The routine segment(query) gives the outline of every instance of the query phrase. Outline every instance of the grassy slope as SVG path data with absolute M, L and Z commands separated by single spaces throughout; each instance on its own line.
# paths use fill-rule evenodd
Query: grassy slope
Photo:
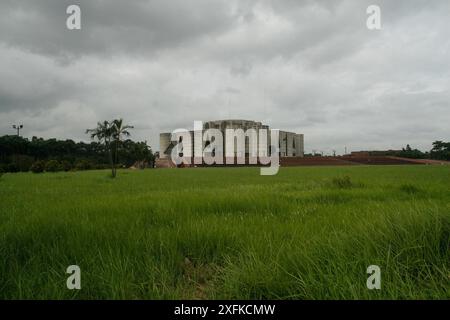
M 450 224 L 450 166 L 359 167 L 320 167 L 283 168 L 277 176 L 263 178 L 255 168 L 210 168 L 173 170 L 120 171 L 118 180 L 109 179 L 107 171 L 48 174 L 6 174 L 0 180 L 0 298 L 131 298 L 281 298 L 304 299 L 449 298 L 450 257 L 449 250 Z M 82 272 L 82 291 L 70 291 L 65 288 L 65 269 L 72 264 L 80 265 Z M 366 267 L 372 264 L 380 265 L 382 272 L 382 290 L 367 290 L 366 285 Z M 353 184 L 349 189 L 333 184 L 333 178 L 349 175 Z

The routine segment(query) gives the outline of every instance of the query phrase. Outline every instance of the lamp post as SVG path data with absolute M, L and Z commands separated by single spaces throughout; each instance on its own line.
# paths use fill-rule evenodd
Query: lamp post
M 17 130 L 17 136 L 20 136 L 20 130 L 23 129 L 23 124 L 18 124 L 16 125 L 12 125 L 12 128 Z

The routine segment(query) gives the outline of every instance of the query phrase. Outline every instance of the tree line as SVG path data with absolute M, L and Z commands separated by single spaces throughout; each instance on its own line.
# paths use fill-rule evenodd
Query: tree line
M 432 149 L 429 151 L 423 152 L 417 149 L 413 149 L 409 144 L 401 150 L 395 150 L 381 151 L 369 152 L 370 155 L 377 155 L 394 156 L 406 158 L 417 159 L 422 159 L 445 160 L 450 161 L 450 142 L 436 141 L 432 143 Z
M 415 148 L 414 149 L 408 144 L 400 150 L 369 151 L 365 151 L 371 156 L 393 156 L 405 158 L 416 159 L 424 159 L 443 160 L 450 161 L 450 142 L 436 141 L 432 143 L 432 150 L 424 152 Z M 304 156 L 307 157 L 322 157 L 324 153 L 313 152 L 315 153 L 305 153 Z
M 14 135 L 0 136 L 0 172 L 27 172 L 60 171 L 101 169 L 112 168 L 112 177 L 115 177 L 117 168 L 124 167 L 129 167 L 137 163 L 141 166 L 153 167 L 155 157 L 150 146 L 145 142 L 136 142 L 129 139 L 131 126 L 124 125 L 122 119 L 100 122 L 95 129 L 90 129 L 86 131 L 94 141 L 89 143 L 70 140 L 45 139 L 36 137 L 29 139 Z

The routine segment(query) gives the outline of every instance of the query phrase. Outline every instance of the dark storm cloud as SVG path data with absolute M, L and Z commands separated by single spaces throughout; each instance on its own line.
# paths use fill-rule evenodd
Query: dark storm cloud
M 427 150 L 434 139 L 450 140 L 449 118 L 450 54 L 450 24 L 447 17 L 450 7 L 449 1 L 383 0 L 375 2 L 382 8 L 382 31 L 371 31 L 366 28 L 366 9 L 373 1 L 345 0 L 341 1 L 257 0 L 185 0 L 131 1 L 1 0 L 0 8 L 0 134 L 10 133 L 10 124 L 20 121 L 25 123 L 24 134 L 63 138 L 86 139 L 83 131 L 100 120 L 121 117 L 136 126 L 134 138 L 147 140 L 158 149 L 158 133 L 180 127 L 191 127 L 193 121 L 223 118 L 247 118 L 266 122 L 273 127 L 305 133 L 306 148 L 329 152 L 342 149 L 399 148 L 407 143 Z M 66 7 L 71 4 L 80 4 L 82 12 L 82 28 L 79 32 L 66 30 Z

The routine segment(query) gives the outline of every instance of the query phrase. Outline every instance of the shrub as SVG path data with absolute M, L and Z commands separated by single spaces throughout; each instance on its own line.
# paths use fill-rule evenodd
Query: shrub
M 332 183 L 334 186 L 340 189 L 347 189 L 352 187 L 353 185 L 353 184 L 349 176 L 345 176 L 343 177 L 333 178 Z
M 61 166 L 64 171 L 66 171 L 66 172 L 71 170 L 72 169 L 72 165 L 69 161 L 65 160 L 64 159 L 61 163 Z
M 95 165 L 95 169 L 100 170 L 109 169 L 111 168 L 110 165 L 106 164 L 102 164 L 100 163 Z
M 30 170 L 30 169 L 34 161 L 33 157 L 25 155 L 15 155 L 14 158 L 14 162 L 16 165 L 18 169 L 18 171 L 25 172 L 31 171 Z
M 93 168 L 93 164 L 90 161 L 86 160 L 78 160 L 75 164 L 75 169 L 78 170 L 89 170 Z
M 45 171 L 50 172 L 55 172 L 62 171 L 63 169 L 60 163 L 56 160 L 49 160 L 45 165 Z
M 44 172 L 45 166 L 45 162 L 40 160 L 33 163 L 30 169 L 33 173 L 40 173 Z
M 6 164 L 5 167 L 4 166 L 6 172 L 10 172 L 12 173 L 19 172 L 20 170 L 19 166 L 15 163 L 8 163 L 10 164 Z

